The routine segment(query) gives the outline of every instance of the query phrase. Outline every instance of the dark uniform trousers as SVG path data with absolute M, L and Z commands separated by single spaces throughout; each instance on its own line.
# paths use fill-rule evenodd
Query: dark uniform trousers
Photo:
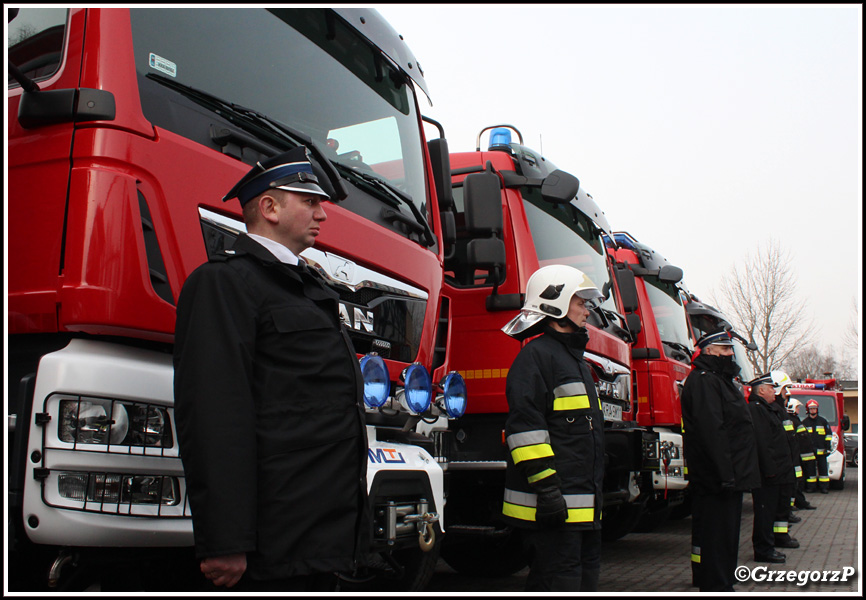
M 777 536 L 786 536 L 788 507 L 790 502 L 790 485 L 766 485 L 752 490 L 754 517 L 754 522 L 752 539 L 755 555 L 767 555 L 772 553 Z
M 531 568 L 527 579 L 525 592 L 564 592 L 597 591 L 600 572 L 602 539 L 600 530 L 581 530 L 563 527 L 558 529 L 544 528 L 533 530 L 525 529 L 521 531 L 524 551 Z
M 815 489 L 827 491 L 829 488 L 829 473 L 826 453 L 820 453 L 816 450 L 815 460 L 811 460 L 804 463 L 804 468 L 806 472 L 806 482 L 805 491 L 810 493 L 817 490 Z
M 703 592 L 715 592 L 734 591 L 735 575 L 738 559 L 740 524 L 742 513 L 742 491 L 724 491 L 716 494 L 695 493 L 693 499 L 693 524 L 692 549 L 693 582 Z

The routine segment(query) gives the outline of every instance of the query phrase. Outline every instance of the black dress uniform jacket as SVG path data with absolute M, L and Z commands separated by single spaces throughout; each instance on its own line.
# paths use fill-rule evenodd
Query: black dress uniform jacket
M 506 391 L 509 408 L 505 432 L 509 451 L 503 514 L 511 524 L 524 528 L 536 528 L 535 511 L 538 488 L 558 486 L 569 508 L 565 527 L 577 529 L 600 529 L 604 469 L 603 414 L 589 367 L 582 356 L 589 337 L 584 329 L 570 334 L 558 332 L 547 326 L 544 334 L 530 341 L 517 356 L 507 376 Z
M 362 399 L 362 381 L 356 355 L 339 319 L 336 295 L 307 270 L 283 264 L 257 242 L 242 234 L 233 249 L 199 267 L 188 277 L 178 301 L 174 361 L 177 428 L 193 521 L 196 553 L 199 558 L 247 552 L 247 575 L 256 581 L 351 569 L 369 538 L 366 492 L 367 443 Z
M 703 494 L 714 494 L 726 489 L 737 491 L 747 491 L 762 485 L 757 461 L 755 435 L 748 407 L 742 393 L 733 382 L 733 377 L 740 371 L 734 362 L 717 360 L 722 357 L 701 354 L 693 361 L 694 369 L 686 379 L 681 399 L 684 427 L 684 448 L 690 484 Z
M 776 407 L 776 403 L 770 404 L 753 392 L 749 398 L 749 405 L 756 436 L 758 457 L 763 485 L 781 485 L 795 482 L 794 466 L 791 446 L 784 428 L 783 423 L 787 416 L 782 409 Z

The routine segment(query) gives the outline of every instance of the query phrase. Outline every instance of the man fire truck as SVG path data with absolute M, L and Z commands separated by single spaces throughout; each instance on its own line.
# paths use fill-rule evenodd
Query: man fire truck
M 446 294 L 453 309 L 451 365 L 463 375 L 472 401 L 466 415 L 452 423 L 441 444 L 448 463 L 448 508 L 449 537 L 443 550 L 443 558 L 458 571 L 496 575 L 512 573 L 525 565 L 518 543 L 499 519 L 502 507 L 507 448 L 502 434 L 508 409 L 505 394 L 506 375 L 522 344 L 504 335 L 500 329 L 521 309 L 527 280 L 541 266 L 556 264 L 572 265 L 588 275 L 606 296 L 587 323 L 590 339 L 584 357 L 591 366 L 604 411 L 606 459 L 604 533 L 615 538 L 630 531 L 639 514 L 639 479 L 645 448 L 656 461 L 657 439 L 634 427 L 632 415 L 629 334 L 619 319 L 610 266 L 601 235 L 611 232 L 604 214 L 572 175 L 560 170 L 540 154 L 522 145 L 520 133 L 511 126 L 497 126 L 490 135 L 490 149 L 481 152 L 479 134 L 476 152 L 450 154 L 457 241 L 447 247 L 445 256 Z M 516 133 L 521 143 L 511 143 L 509 128 Z
M 8 173 L 9 470 L 8 491 L 11 586 L 83 589 L 95 581 L 106 587 L 182 590 L 181 573 L 193 573 L 191 521 L 174 426 L 171 356 L 177 295 L 187 275 L 244 229 L 237 203 L 223 204 L 221 197 L 256 161 L 304 144 L 311 151 L 314 170 L 329 196 L 341 202 L 328 208 L 328 225 L 304 258 L 341 296 L 341 315 L 363 364 L 370 445 L 368 481 L 375 522 L 372 563 L 380 568 L 356 573 L 352 586 L 381 575 L 377 588 L 421 589 L 432 573 L 442 535 L 444 501 L 443 470 L 432 457 L 433 441 L 414 432 L 418 419 L 461 415 L 467 399 L 460 377 L 447 371 L 450 306 L 441 299 L 443 242 L 437 191 L 451 188 L 445 139 L 425 142 L 414 85 L 427 93 L 422 71 L 402 40 L 376 12 L 369 9 L 23 8 L 9 10 Z

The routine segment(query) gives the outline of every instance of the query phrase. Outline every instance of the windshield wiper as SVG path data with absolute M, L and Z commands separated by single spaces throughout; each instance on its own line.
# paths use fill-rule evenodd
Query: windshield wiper
M 673 342 L 664 340 L 662 340 L 662 343 L 679 351 L 687 358 L 690 358 L 691 354 L 691 350 L 685 345 L 677 342 Z
M 348 195 L 346 188 L 333 164 L 319 149 L 311 137 L 257 111 L 228 101 L 209 93 L 175 81 L 163 76 L 150 73 L 146 77 L 178 92 L 240 127 L 257 135 L 267 134 L 268 138 L 276 140 L 281 149 L 291 149 L 302 145 L 306 146 L 315 157 L 326 174 L 334 189 L 337 201 L 345 199 Z M 261 146 L 253 148 L 264 154 L 269 154 L 271 150 Z
M 417 232 L 422 234 L 427 247 L 433 246 L 436 241 L 432 231 L 425 217 L 409 196 L 388 182 L 374 175 L 356 170 L 338 162 L 337 169 L 345 176 L 361 187 L 372 188 L 379 193 L 375 194 L 381 198 L 381 192 L 385 193 L 390 205 L 397 209 L 401 205 L 409 206 L 415 220 L 410 219 L 401 212 L 395 210 L 385 209 L 382 214 L 383 218 L 391 220 L 398 220 Z

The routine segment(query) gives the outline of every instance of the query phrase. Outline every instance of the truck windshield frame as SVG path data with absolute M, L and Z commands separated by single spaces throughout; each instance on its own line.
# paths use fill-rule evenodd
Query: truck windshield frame
M 381 52 L 328 9 L 228 9 L 130 8 L 135 57 L 145 117 L 157 126 L 214 147 L 201 133 L 191 131 L 190 119 L 206 120 L 193 109 L 175 104 L 147 78 L 148 74 L 172 78 L 179 83 L 226 100 L 237 106 L 249 108 L 310 137 L 333 163 L 383 179 L 406 195 L 418 210 L 399 208 L 408 215 L 426 214 L 427 190 L 420 121 L 413 84 Z M 255 153 L 243 152 L 242 159 L 250 165 L 258 159 Z M 190 43 L 190 30 L 207 32 Z M 314 78 L 317 85 L 304 84 Z
M 600 307 L 609 311 L 618 312 L 613 293 L 612 276 L 603 239 L 597 228 L 590 219 L 571 204 L 554 204 L 543 199 L 539 188 L 526 186 L 521 188 L 524 207 L 540 267 L 552 264 L 561 264 L 574 267 L 584 272 L 595 284 L 605 297 Z
M 675 360 L 680 360 L 688 364 L 690 356 L 694 349 L 689 332 L 690 328 L 685 305 L 678 288 L 675 284 L 662 282 L 656 275 L 645 275 L 643 278 L 661 340 L 663 343 L 666 356 Z

